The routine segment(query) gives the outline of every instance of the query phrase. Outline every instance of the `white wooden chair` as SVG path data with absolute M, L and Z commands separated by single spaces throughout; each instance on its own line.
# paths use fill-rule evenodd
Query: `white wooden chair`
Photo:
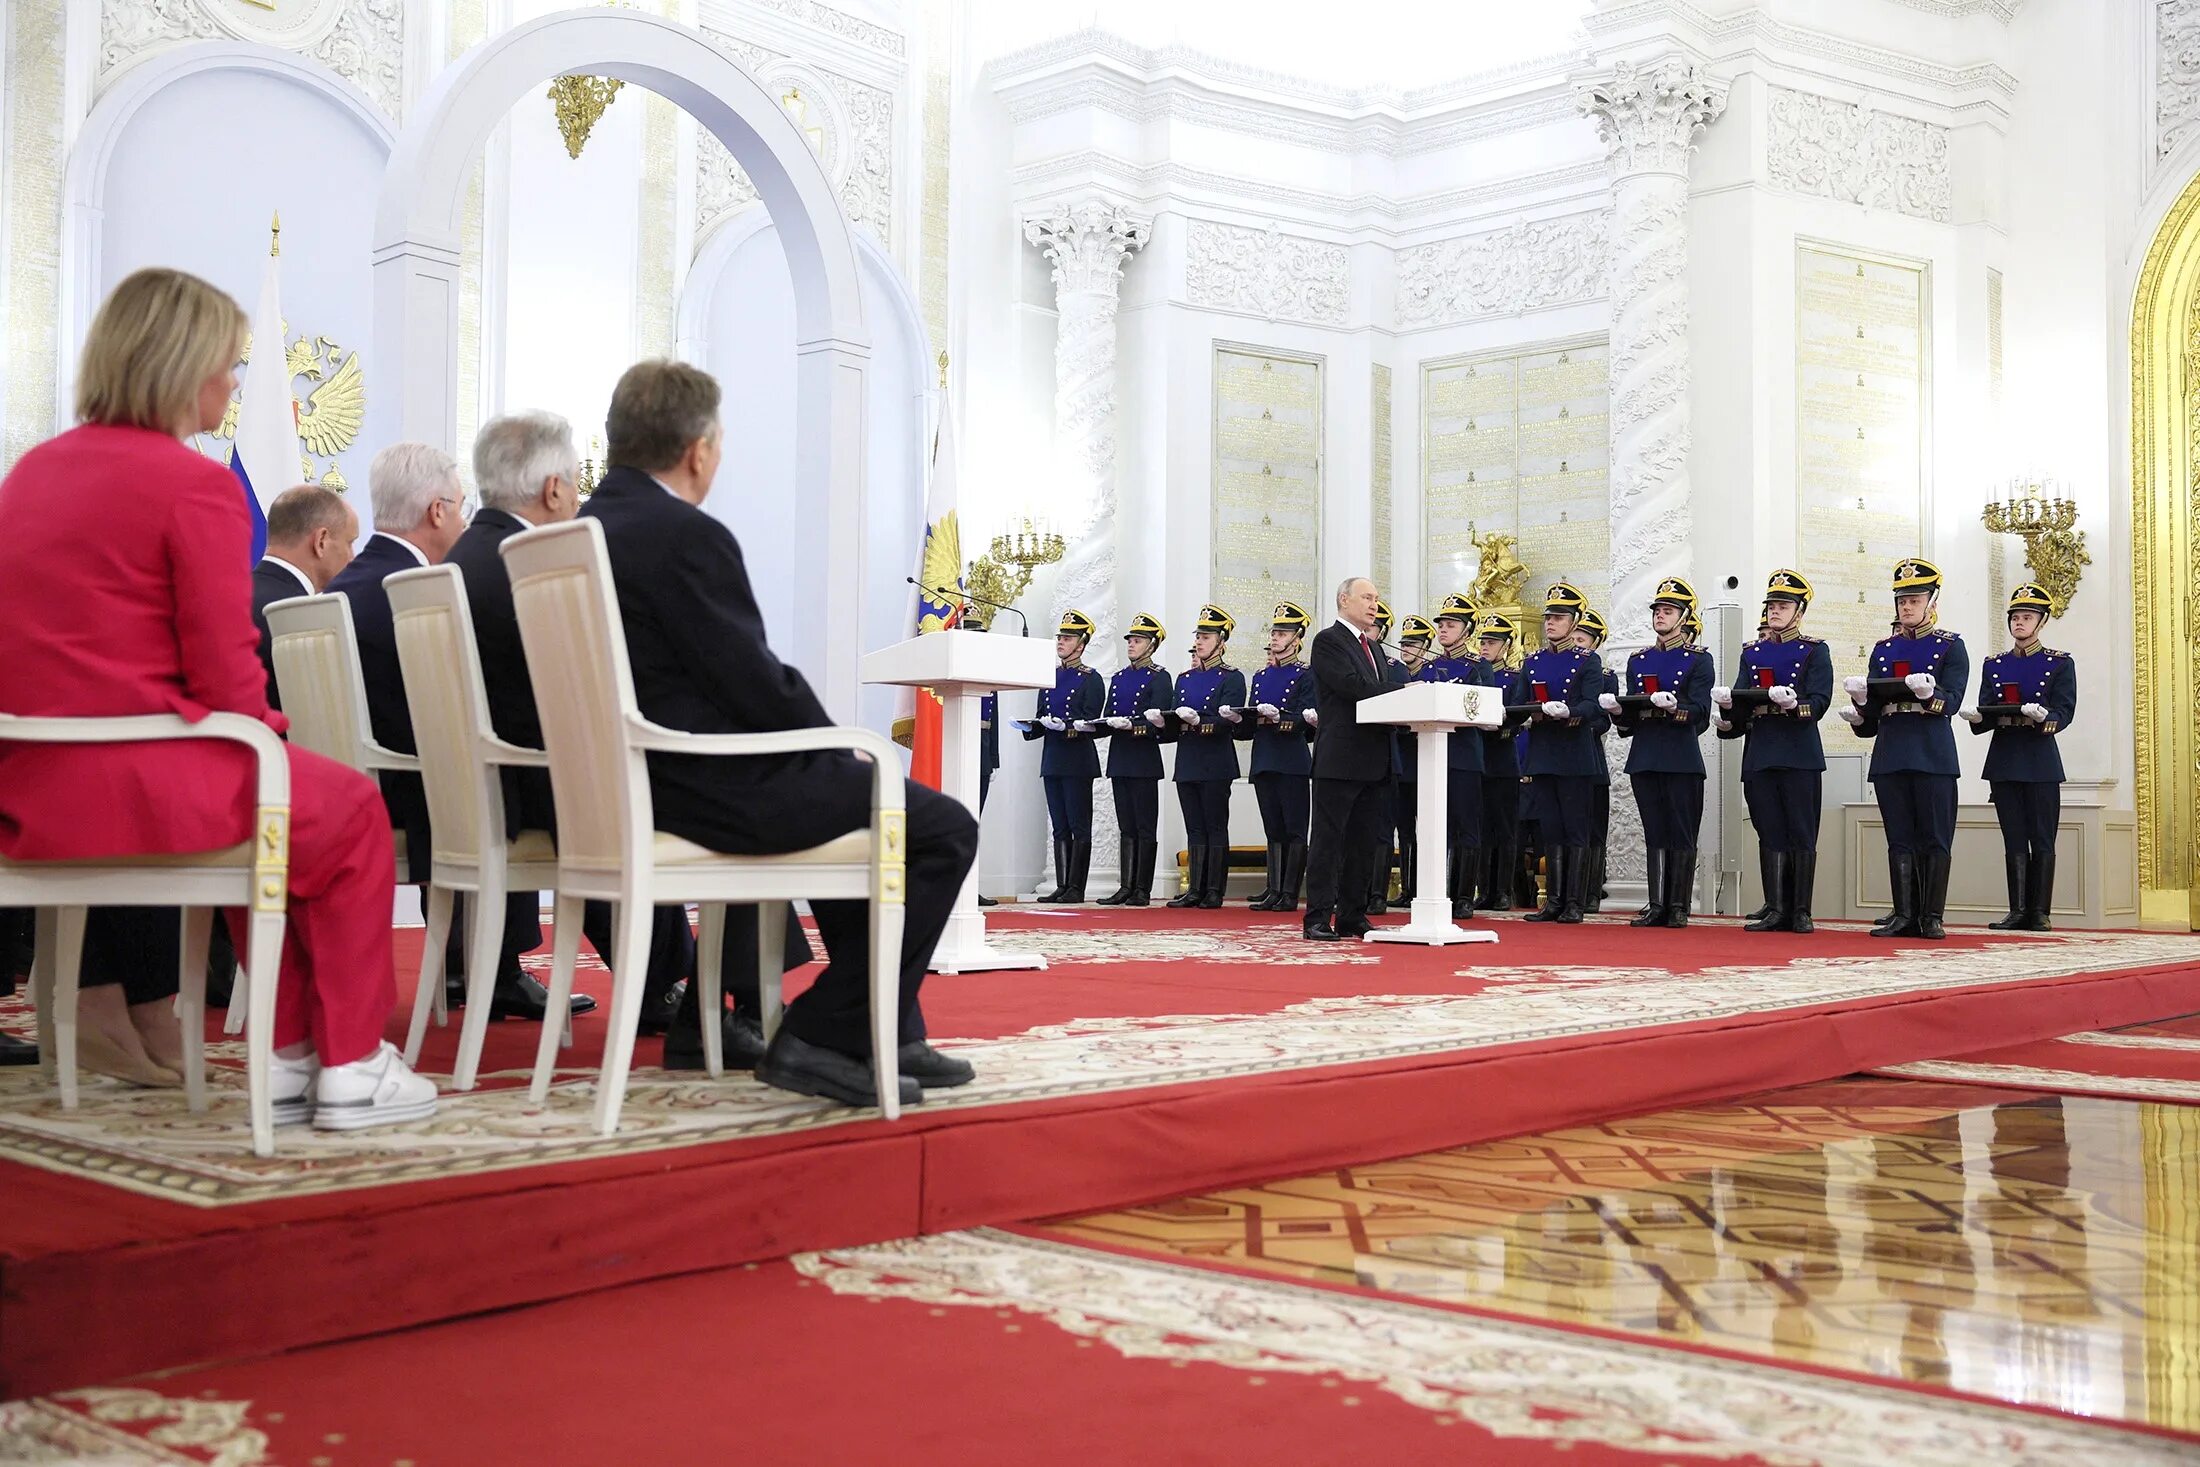
M 57 1078 L 64 1110 L 78 1106 L 77 1013 L 82 944 L 89 907 L 179 905 L 183 908 L 177 1013 L 184 1044 L 187 1107 L 201 1113 L 206 1105 L 204 1046 L 207 955 L 215 908 L 242 907 L 251 913 L 247 963 L 240 971 L 236 989 L 250 994 L 247 1078 L 253 1152 L 266 1157 L 274 1152 L 271 1080 L 272 1038 L 277 982 L 287 916 L 290 797 L 288 758 L 282 741 L 267 725 L 242 715 L 214 713 L 194 724 L 172 715 L 101 718 L 31 718 L 0 716 L 0 741 L 81 744 L 189 739 L 230 741 L 250 748 L 258 762 L 252 838 L 229 849 L 210 852 L 43 862 L 0 859 L 0 904 L 36 908 L 36 945 L 31 983 L 38 1016 L 41 1068 Z
M 348 597 L 325 593 L 277 601 L 266 608 L 276 680 L 289 724 L 289 742 L 372 776 L 381 771 L 419 771 L 419 757 L 382 747 L 373 738 L 358 647 Z M 409 882 L 405 833 L 393 830 L 396 881 L 401 885 Z M 236 1033 L 242 1021 L 246 990 L 239 985 L 234 991 L 225 1032 Z M 440 972 L 442 948 L 431 942 L 423 952 L 423 972 L 432 959 Z M 441 1013 L 442 997 L 439 979 L 436 998 Z
M 532 829 L 507 842 L 505 801 L 500 769 L 505 766 L 549 767 L 546 754 L 503 741 L 493 730 L 464 581 L 456 566 L 436 566 L 392 575 L 386 582 L 434 839 L 425 956 L 405 1052 L 408 1063 L 417 1063 L 431 1009 L 443 1014 L 443 956 L 457 891 L 472 892 L 467 1003 L 452 1083 L 458 1091 L 474 1088 L 491 1008 L 508 892 L 524 893 L 530 901 L 558 881 L 552 833 Z M 570 1044 L 569 1004 L 563 1033 Z
M 906 881 L 906 810 L 899 757 L 889 740 L 867 729 L 835 727 L 740 735 L 699 735 L 654 725 L 639 713 L 601 525 L 584 518 L 511 537 L 502 545 L 545 737 L 557 807 L 557 913 L 550 1004 L 568 1003 L 585 899 L 617 902 L 612 1011 L 593 1119 L 601 1135 L 616 1133 L 631 1063 L 653 907 L 670 901 L 702 904 L 702 929 L 697 962 L 706 1062 L 712 1076 L 723 1074 L 720 969 L 726 904 L 759 904 L 760 983 L 767 1039 L 778 1027 L 785 902 L 801 899 L 855 899 L 869 902 L 874 1077 L 884 1117 L 898 1119 L 899 970 Z M 729 856 L 656 830 L 645 758 L 650 751 L 697 756 L 750 757 L 826 749 L 848 749 L 870 758 L 873 816 L 870 826 L 808 850 L 769 856 Z M 531 1095 L 545 1100 L 555 1057 L 554 1038 L 546 1028 L 538 1053 Z

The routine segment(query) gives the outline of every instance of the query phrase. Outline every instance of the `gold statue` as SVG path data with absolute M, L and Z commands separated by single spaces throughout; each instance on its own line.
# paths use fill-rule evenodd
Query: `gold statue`
M 1470 523 L 1470 541 L 1480 554 L 1478 569 L 1467 594 L 1476 606 L 1491 610 L 1519 607 L 1519 592 L 1529 578 L 1530 572 L 1517 556 L 1517 536 L 1497 533 L 1481 534 Z

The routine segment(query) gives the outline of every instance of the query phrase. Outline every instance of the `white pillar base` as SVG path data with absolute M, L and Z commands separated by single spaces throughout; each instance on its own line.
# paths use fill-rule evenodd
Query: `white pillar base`
M 1496 943 L 1500 939 L 1495 931 L 1484 928 L 1461 928 L 1452 921 L 1450 899 L 1443 897 L 1417 897 L 1411 902 L 1409 922 L 1404 926 L 1377 928 L 1366 934 L 1362 941 L 1404 943 L 1437 946 L 1471 943 Z
M 987 944 L 984 911 L 974 909 L 952 913 L 930 965 L 931 971 L 945 975 L 985 971 L 1012 970 L 1044 970 L 1047 966 L 1045 955 L 998 949 Z

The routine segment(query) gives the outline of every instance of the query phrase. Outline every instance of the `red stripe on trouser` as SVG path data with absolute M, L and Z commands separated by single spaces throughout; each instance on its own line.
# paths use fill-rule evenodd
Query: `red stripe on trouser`
M 366 775 L 294 746 L 288 750 L 292 783 L 289 902 L 272 1040 L 279 1049 L 310 1037 L 324 1065 L 339 1065 L 364 1057 L 378 1045 L 396 1001 L 391 925 L 395 857 L 386 809 L 376 786 Z M 244 912 L 227 913 L 240 955 L 249 949 Z

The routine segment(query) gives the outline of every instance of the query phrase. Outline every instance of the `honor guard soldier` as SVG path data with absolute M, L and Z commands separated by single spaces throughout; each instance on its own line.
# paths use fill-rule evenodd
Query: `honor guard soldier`
M 1481 866 L 1482 804 L 1485 734 L 1482 729 L 1455 729 L 1446 736 L 1446 789 L 1447 893 L 1454 918 L 1472 916 Z M 1445 597 L 1434 622 L 1438 653 L 1418 670 L 1417 681 L 1496 686 L 1495 675 L 1482 659 L 1474 642 L 1478 613 L 1469 598 L 1456 593 Z M 1408 871 L 1414 868 L 1415 856 L 1407 853 Z
M 2055 843 L 2065 774 L 2055 737 L 2074 719 L 2077 696 L 2075 665 L 2069 654 L 2045 648 L 2038 639 L 2054 607 L 2043 587 L 2029 582 L 2013 591 L 2006 611 L 2013 649 L 1988 658 L 1983 666 L 1978 708 L 1963 714 L 1975 733 L 1992 732 L 1984 770 L 2004 842 L 2009 915 L 1987 926 L 2001 930 L 2049 931 L 2055 871 Z
M 1516 862 L 1521 785 L 1514 731 L 1502 727 L 1482 732 L 1484 757 L 1481 793 L 1480 871 L 1474 905 L 1477 910 L 1509 911 Z M 1478 620 L 1478 649 L 1486 669 L 1488 685 L 1502 689 L 1507 703 L 1516 701 L 1512 660 L 1518 630 L 1510 618 L 1500 613 L 1484 613 Z
M 1591 809 L 1591 835 L 1587 874 L 1584 885 L 1584 911 L 1598 914 L 1605 896 L 1606 858 L 1610 817 L 1611 777 L 1604 737 L 1613 722 L 1600 708 L 1599 716 L 1591 722 L 1597 757 L 1597 774 Z M 1621 685 L 1619 675 L 1603 663 L 1600 650 L 1608 635 L 1608 624 L 1594 607 L 1585 607 L 1574 632 L 1574 645 L 1596 657 L 1603 672 L 1601 693 L 1618 694 Z
M 1177 747 L 1174 775 L 1186 831 L 1188 880 L 1184 892 L 1167 904 L 1172 907 L 1218 908 L 1223 904 L 1230 854 L 1228 814 L 1230 788 L 1241 773 L 1230 729 L 1245 701 L 1246 683 L 1242 673 L 1223 664 L 1234 619 L 1217 606 L 1203 605 L 1196 621 L 1192 668 L 1177 679 L 1174 692 L 1179 704 L 1165 722 Z
M 1872 929 L 1872 936 L 1941 939 L 1956 817 L 1958 765 L 1951 724 L 1969 681 L 1968 656 L 1959 636 L 1935 626 L 1942 575 L 1936 566 L 1920 557 L 1898 561 L 1894 574 L 1895 620 L 1893 634 L 1874 645 L 1868 675 L 1846 679 L 1851 705 L 1839 711 L 1859 736 L 1875 739 L 1868 773 L 1885 826 L 1894 910 Z
M 1041 774 L 1052 832 L 1057 888 L 1041 900 L 1082 903 L 1091 854 L 1092 786 L 1101 771 L 1093 735 L 1075 726 L 1099 715 L 1104 703 L 1104 685 L 1099 674 L 1082 663 L 1095 624 L 1082 612 L 1074 609 L 1064 612 L 1057 630 L 1058 671 L 1054 688 L 1038 693 L 1034 721 L 1020 726 L 1027 740 L 1042 739 Z
M 1387 910 L 1391 833 L 1395 831 L 1400 901 L 1410 903 L 1417 889 L 1418 735 L 1401 727 L 1393 733 L 1392 788 L 1386 791 L 1386 832 L 1378 852 L 1375 886 L 1368 910 L 1377 914 Z M 1399 626 L 1396 657 L 1386 657 L 1386 677 L 1396 686 L 1418 680 L 1429 664 L 1437 632 L 1434 622 L 1417 615 L 1408 615 Z
M 1175 703 L 1171 676 L 1152 661 L 1165 637 L 1163 625 L 1148 613 L 1135 614 L 1125 635 L 1127 665 L 1111 676 L 1103 715 L 1096 721 L 1095 734 L 1108 740 L 1107 768 L 1120 835 L 1119 888 L 1096 904 L 1148 906 L 1158 853 L 1158 786 L 1165 774 L 1160 748 L 1167 710 Z
M 1625 682 L 1627 697 L 1648 699 L 1648 706 L 1622 705 L 1618 696 L 1607 692 L 1600 701 L 1629 745 L 1626 764 L 1643 827 L 1647 857 L 1648 907 L 1629 924 L 1636 927 L 1687 927 L 1692 902 L 1706 778 L 1699 740 L 1709 722 L 1715 673 L 1710 656 L 1694 643 L 1688 627 L 1699 602 L 1691 584 L 1673 576 L 1660 581 L 1650 606 L 1653 644 L 1630 655 Z
M 1281 602 L 1273 610 L 1268 643 L 1268 664 L 1252 678 L 1248 695 L 1251 703 L 1236 726 L 1237 737 L 1251 741 L 1247 773 L 1258 800 L 1266 844 L 1266 886 L 1249 904 L 1255 911 L 1297 911 L 1305 872 L 1310 807 L 1312 758 L 1304 711 L 1313 698 L 1314 683 L 1301 656 L 1303 640 L 1310 627 L 1310 615 L 1295 603 Z
M 1604 689 L 1602 664 L 1592 655 L 1572 646 L 1572 636 L 1587 602 L 1578 589 L 1562 581 L 1547 589 L 1543 621 L 1546 645 L 1526 659 L 1514 687 L 1538 707 L 1527 723 L 1528 740 L 1521 772 L 1531 780 L 1532 803 L 1549 863 L 1544 906 L 1525 920 L 1576 923 L 1582 920 L 1595 777 L 1600 757 L 1591 725 L 1601 712 L 1599 699 Z
M 1764 906 L 1745 923 L 1746 931 L 1812 932 L 1815 876 L 1825 761 L 1818 726 L 1834 699 L 1831 651 L 1822 640 L 1804 634 L 1801 624 L 1813 593 L 1809 580 L 1792 569 L 1779 569 L 1768 578 L 1760 637 L 1743 649 L 1734 686 L 1712 689 L 1722 736 L 1745 739 L 1741 777 L 1747 808 L 1758 839 Z M 1745 692 L 1748 701 L 1737 707 L 1736 690 Z

